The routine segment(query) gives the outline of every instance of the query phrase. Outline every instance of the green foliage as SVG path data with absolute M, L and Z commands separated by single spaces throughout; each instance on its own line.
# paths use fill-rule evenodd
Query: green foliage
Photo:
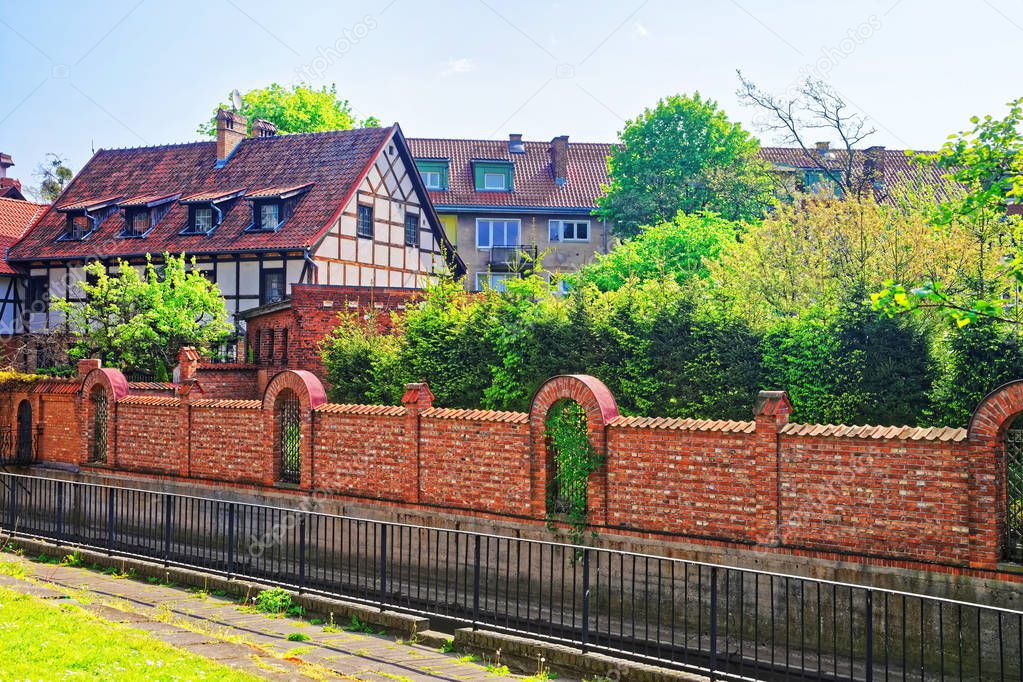
M 628 280 L 673 279 L 681 285 L 693 277 L 703 278 L 708 275 L 707 263 L 717 257 L 721 249 L 734 241 L 741 230 L 741 225 L 710 213 L 687 215 L 680 212 L 672 220 L 641 227 L 635 237 L 620 244 L 607 254 L 598 255 L 595 262 L 584 267 L 573 280 L 589 282 L 604 291 L 620 289 Z
M 281 133 L 315 132 L 331 130 L 347 130 L 360 127 L 376 127 L 380 123 L 374 116 L 358 121 L 348 100 L 338 98 L 335 84 L 317 89 L 307 84 L 297 84 L 287 88 L 275 82 L 266 87 L 251 90 L 241 95 L 242 103 L 240 113 L 248 117 L 250 125 L 256 119 L 263 119 L 272 122 Z M 216 116 L 198 126 L 198 133 L 212 136 L 216 134 Z M 230 109 L 231 105 L 222 102 L 218 108 Z
M 985 395 L 1003 383 L 1023 377 L 1023 346 L 1018 334 L 1018 330 L 988 319 L 981 318 L 968 325 L 946 329 L 939 349 L 938 358 L 941 368 L 933 392 L 933 422 L 960 425 L 966 425 L 973 411 Z
M 321 353 L 331 386 L 331 399 L 336 402 L 347 403 L 364 401 L 386 403 L 395 401 L 394 387 L 402 382 L 395 362 L 398 348 L 397 336 L 380 332 L 380 322 L 374 312 L 364 321 L 355 313 L 341 313 L 337 325 L 321 343 Z
M 308 634 L 297 632 L 291 633 L 287 636 L 287 641 L 298 642 L 308 641 L 312 638 Z
M 39 180 L 40 184 L 36 193 L 41 201 L 48 202 L 53 202 L 58 198 L 73 176 L 73 172 L 66 164 L 66 159 L 55 153 L 47 153 L 45 161 L 38 165 L 34 174 Z
M 269 614 L 278 615 L 286 613 L 292 606 L 292 598 L 290 593 L 282 588 L 276 587 L 260 591 L 253 600 L 257 611 Z
M 569 541 L 574 544 L 582 544 L 588 519 L 587 497 L 589 476 L 601 466 L 603 458 L 590 443 L 585 412 L 578 402 L 571 400 L 557 402 L 550 410 L 545 421 L 545 428 L 548 450 L 551 455 L 554 472 L 547 493 L 548 521 L 553 522 L 563 515 L 569 524 Z
M 70 354 L 73 358 L 99 357 L 107 364 L 123 368 L 159 373 L 174 365 L 181 346 L 196 346 L 202 353 L 227 338 L 231 332 L 223 299 L 217 287 L 196 270 L 187 268 L 185 257 L 165 254 L 159 267 L 148 257 L 144 273 L 123 261 L 119 261 L 116 274 L 110 276 L 101 262 L 95 261 L 86 264 L 85 271 L 94 281 L 80 281 L 77 286 L 88 299 L 84 303 L 58 298 L 53 301 L 54 308 L 64 314 L 75 344 Z
M 929 339 L 925 331 L 911 321 L 880 318 L 857 299 L 846 304 L 837 316 L 830 318 L 813 309 L 798 318 L 781 321 L 765 334 L 762 351 L 765 386 L 783 386 L 788 390 L 794 406 L 792 420 L 809 423 L 841 423 L 904 424 L 917 422 L 926 411 L 933 376 L 929 354 Z
M 611 183 L 603 197 L 598 198 L 597 214 L 612 223 L 617 234 L 623 237 L 635 236 L 641 226 L 672 220 L 678 212 L 693 213 L 704 210 L 713 211 L 728 219 L 757 218 L 774 202 L 773 184 L 765 163 L 758 158 L 759 142 L 737 123 L 730 121 L 717 103 L 697 94 L 666 97 L 626 124 L 619 134 L 621 145 L 613 150 L 608 160 Z

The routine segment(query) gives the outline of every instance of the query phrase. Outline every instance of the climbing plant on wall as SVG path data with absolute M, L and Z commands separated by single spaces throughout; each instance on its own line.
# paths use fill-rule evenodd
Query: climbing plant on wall
M 588 518 L 587 497 L 589 476 L 603 464 L 603 456 L 590 444 L 585 411 L 578 402 L 566 400 L 553 405 L 545 421 L 546 438 L 550 465 L 552 469 L 547 488 L 547 509 L 548 525 L 553 529 L 556 521 L 567 521 L 569 525 L 569 541 L 575 544 L 583 544 Z

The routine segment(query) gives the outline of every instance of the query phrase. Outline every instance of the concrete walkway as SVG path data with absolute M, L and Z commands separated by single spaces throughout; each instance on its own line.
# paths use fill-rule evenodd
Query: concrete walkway
M 335 624 L 337 631 L 302 619 L 269 616 L 246 608 L 227 598 L 96 572 L 86 568 L 33 562 L 14 554 L 0 553 L 0 561 L 22 564 L 26 572 L 24 579 L 0 574 L 0 586 L 45 598 L 68 596 L 80 599 L 80 606 L 101 618 L 146 631 L 167 644 L 271 680 L 320 679 L 345 678 L 372 681 L 441 680 L 451 682 L 495 682 L 521 678 L 503 674 L 453 653 L 447 653 L 419 644 L 402 642 L 391 636 L 339 630 L 348 623 Z M 287 636 L 308 635 L 308 641 L 289 641 Z

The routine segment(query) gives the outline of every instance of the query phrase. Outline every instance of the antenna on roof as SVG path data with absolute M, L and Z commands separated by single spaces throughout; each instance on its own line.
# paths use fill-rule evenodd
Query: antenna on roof
M 242 98 L 240 93 L 237 88 L 232 91 L 230 96 L 231 98 L 233 109 L 235 111 L 239 111 L 242 107 Z

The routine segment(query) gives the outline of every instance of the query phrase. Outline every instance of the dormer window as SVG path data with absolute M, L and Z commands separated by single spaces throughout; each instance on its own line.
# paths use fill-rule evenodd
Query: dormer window
M 92 230 L 92 218 L 83 212 L 73 213 L 67 215 L 67 224 L 66 233 L 60 238 L 70 240 L 83 240 Z
M 213 210 L 212 206 L 196 206 L 193 211 L 192 228 L 195 233 L 207 234 L 213 229 Z
M 293 214 L 303 195 L 312 187 L 312 182 L 304 185 L 268 188 L 251 192 L 246 195 L 252 206 L 252 222 L 246 231 L 253 232 L 275 232 L 281 228 Z
M 181 230 L 180 235 L 209 235 L 220 225 L 233 204 L 234 200 L 243 195 L 245 190 L 233 190 L 195 194 L 183 198 L 180 202 L 188 207 L 188 217 L 185 227 Z
M 124 209 L 124 225 L 119 236 L 123 238 L 139 238 L 144 237 L 157 225 L 173 206 L 173 202 L 179 198 L 180 194 L 157 196 L 148 195 L 131 198 L 120 202 L 120 206 Z
M 151 212 L 147 209 L 136 209 L 128 212 L 126 219 L 126 224 L 121 236 L 130 237 L 141 237 L 148 233 L 151 226 Z
M 501 173 L 484 173 L 484 185 L 483 189 L 488 190 L 503 190 L 507 189 L 506 184 L 507 179 L 505 175 Z
M 446 191 L 448 188 L 448 159 L 416 159 L 415 163 L 426 188 L 431 191 Z
M 258 214 L 257 229 L 264 231 L 275 231 L 278 227 L 280 223 L 280 204 L 276 202 L 265 202 L 258 205 Z
M 509 192 L 513 190 L 514 165 L 509 161 L 489 160 L 478 160 L 472 162 L 473 167 L 474 185 L 476 191 L 486 191 Z

